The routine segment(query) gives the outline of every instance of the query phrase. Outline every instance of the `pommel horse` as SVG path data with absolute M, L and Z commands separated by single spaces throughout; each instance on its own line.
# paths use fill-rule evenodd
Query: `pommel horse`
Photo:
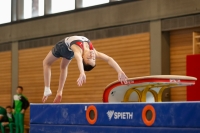
M 195 85 L 195 80 L 196 82 L 197 78 L 188 76 L 170 75 L 155 75 L 153 76 L 146 76 L 142 77 L 130 78 L 128 80 L 129 84 L 122 84 L 118 81 L 115 81 L 108 85 L 105 89 L 103 96 L 103 102 L 162 102 L 162 95 L 164 90 L 168 88 L 176 89 L 176 87 L 184 86 L 188 86 Z

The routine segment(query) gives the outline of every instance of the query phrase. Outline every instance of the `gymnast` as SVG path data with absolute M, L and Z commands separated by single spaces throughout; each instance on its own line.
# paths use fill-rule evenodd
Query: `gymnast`
M 50 88 L 51 72 L 51 67 L 52 63 L 56 61 L 57 59 L 61 57 L 62 59 L 60 65 L 60 71 L 59 84 L 56 97 L 55 98 L 53 102 L 57 103 L 61 102 L 63 89 L 66 79 L 68 71 L 68 66 L 73 58 L 74 56 L 77 62 L 78 68 L 80 72 L 79 78 L 77 80 L 77 85 L 81 87 L 83 83 L 86 83 L 86 78 L 85 71 L 89 71 L 93 69 L 96 65 L 96 59 L 101 59 L 107 62 L 111 67 L 115 69 L 118 74 L 118 80 L 122 83 L 127 84 L 127 77 L 115 60 L 107 55 L 103 53 L 97 51 L 93 46 L 90 40 L 87 38 L 83 36 L 71 36 L 63 39 L 57 43 L 47 55 L 43 61 L 44 82 L 45 85 L 44 90 L 44 95 L 41 102 L 45 102 L 47 99 L 52 93 Z

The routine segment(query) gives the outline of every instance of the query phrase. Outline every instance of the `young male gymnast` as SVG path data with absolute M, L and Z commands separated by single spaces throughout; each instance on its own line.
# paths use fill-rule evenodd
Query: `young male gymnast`
M 47 55 L 43 61 L 44 80 L 45 86 L 44 91 L 44 95 L 42 100 L 44 103 L 47 99 L 52 93 L 50 88 L 51 72 L 51 67 L 52 63 L 56 61 L 58 58 L 62 57 L 62 59 L 60 65 L 60 71 L 59 84 L 56 97 L 55 98 L 53 102 L 57 103 L 61 102 L 63 89 L 66 79 L 68 71 L 68 65 L 74 56 L 77 61 L 78 68 L 80 72 L 79 78 L 77 80 L 77 82 L 78 86 L 82 86 L 82 84 L 86 82 L 86 78 L 85 71 L 89 71 L 93 69 L 96 65 L 96 59 L 101 59 L 105 61 L 118 72 L 118 80 L 122 83 L 127 84 L 127 77 L 115 60 L 107 55 L 103 53 L 97 51 L 93 46 L 90 40 L 87 38 L 83 36 L 71 36 L 65 38 L 57 43 Z

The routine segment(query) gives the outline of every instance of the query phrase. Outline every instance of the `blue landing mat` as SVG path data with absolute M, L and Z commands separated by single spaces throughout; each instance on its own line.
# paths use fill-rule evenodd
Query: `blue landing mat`
M 31 104 L 30 111 L 30 124 L 61 125 L 90 125 L 86 119 L 86 110 L 88 106 L 93 105 L 96 107 L 98 114 L 96 123 L 93 125 L 104 126 L 125 126 L 142 127 L 146 127 L 142 119 L 142 111 L 146 105 L 151 105 L 154 107 L 156 114 L 155 123 L 151 126 L 156 127 L 174 127 L 193 128 L 200 127 L 200 102 L 192 102 L 178 103 L 180 102 L 175 103 L 169 102 L 171 103 L 129 103 L 131 104 L 125 103 L 103 103 L 71 104 Z
M 49 125 L 50 126 L 44 125 L 38 125 L 32 124 L 30 128 L 30 133 L 200 133 L 200 129 L 184 128 L 167 128 L 143 127 L 124 127 L 106 126 L 82 126 L 76 125 L 78 126 L 65 125 L 61 126 Z

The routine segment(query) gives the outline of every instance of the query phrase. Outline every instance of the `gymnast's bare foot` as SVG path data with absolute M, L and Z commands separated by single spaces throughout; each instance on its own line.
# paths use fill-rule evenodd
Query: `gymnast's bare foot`
M 43 104 L 48 98 L 48 96 L 52 95 L 52 93 L 49 87 L 45 87 L 44 94 L 43 98 L 42 99 Z
M 48 96 L 52 95 L 50 94 L 51 95 L 43 96 L 42 101 L 44 104 L 48 98 Z
M 42 101 L 44 104 L 48 98 L 48 96 L 43 96 Z
M 60 103 L 62 99 L 62 92 L 60 93 L 58 92 L 53 102 L 54 103 Z

